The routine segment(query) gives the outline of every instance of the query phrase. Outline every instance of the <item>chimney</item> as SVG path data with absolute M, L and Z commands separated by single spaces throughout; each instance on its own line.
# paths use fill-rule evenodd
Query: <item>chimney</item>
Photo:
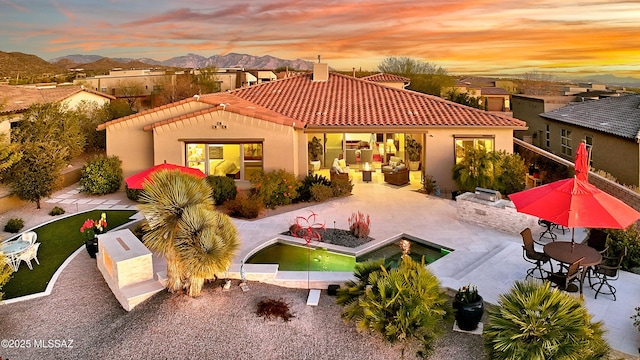
M 355 79 L 356 75 L 356 71 L 355 67 L 352 68 L 353 72 L 353 76 Z
M 318 63 L 314 63 L 313 72 L 313 76 L 312 81 L 316 82 L 326 82 L 328 79 L 329 73 L 328 68 L 328 64 Z

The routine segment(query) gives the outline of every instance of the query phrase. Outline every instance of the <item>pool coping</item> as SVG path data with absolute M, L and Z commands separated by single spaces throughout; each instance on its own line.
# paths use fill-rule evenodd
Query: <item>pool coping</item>
M 301 238 L 280 234 L 263 242 L 250 249 L 242 259 L 241 263 L 234 263 L 226 274 L 227 278 L 258 281 L 291 288 L 303 288 L 326 289 L 329 285 L 342 283 L 355 279 L 353 272 L 298 271 L 280 271 L 277 264 L 250 264 L 246 262 L 249 258 L 259 251 L 271 245 L 278 243 L 307 246 L 307 241 Z M 315 248 L 323 248 L 338 253 L 358 257 L 365 253 L 376 250 L 404 238 L 451 252 L 455 251 L 455 249 L 432 242 L 407 233 L 403 232 L 384 239 L 372 240 L 355 248 L 318 242 L 309 245 Z

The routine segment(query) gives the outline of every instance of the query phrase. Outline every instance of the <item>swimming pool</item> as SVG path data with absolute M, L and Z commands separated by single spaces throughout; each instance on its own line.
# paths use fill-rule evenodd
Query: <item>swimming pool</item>
M 403 252 L 399 246 L 400 239 L 368 251 L 358 256 L 338 253 L 316 246 L 305 246 L 278 242 L 262 249 L 251 255 L 245 263 L 254 264 L 279 264 L 278 271 L 304 271 L 353 272 L 356 263 L 374 259 L 385 259 L 386 263 L 397 264 Z M 420 262 L 424 255 L 426 265 L 444 256 L 452 250 L 434 244 L 403 238 L 410 242 L 410 256 L 415 260 Z

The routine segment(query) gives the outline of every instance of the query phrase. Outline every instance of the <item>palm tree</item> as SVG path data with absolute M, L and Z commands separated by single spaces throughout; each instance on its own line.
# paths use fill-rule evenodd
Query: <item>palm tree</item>
M 175 236 L 178 258 L 184 272 L 185 285 L 188 295 L 194 297 L 199 295 L 205 280 L 214 278 L 228 269 L 231 264 L 233 257 L 239 246 L 237 230 L 228 216 L 211 209 L 205 205 L 200 204 L 186 208 L 183 214 L 182 220 L 179 224 Z
M 484 344 L 488 357 L 492 359 L 514 359 L 533 360 L 556 359 L 586 360 L 607 358 L 610 349 L 603 336 L 602 322 L 591 322 L 591 317 L 581 301 L 556 289 L 550 290 L 549 284 L 530 280 L 525 282 L 517 281 L 509 292 L 500 296 L 497 307 L 489 310 L 489 321 L 484 331 Z
M 447 298 L 436 277 L 425 267 L 424 260 L 420 263 L 415 262 L 408 256 L 404 256 L 397 268 L 389 268 L 382 265 L 382 261 L 366 263 L 357 267 L 355 274 L 359 282 L 349 282 L 344 290 L 339 291 L 338 302 L 346 304 L 342 316 L 345 320 L 354 321 L 360 330 L 371 330 L 382 335 L 385 340 L 391 343 L 402 342 L 401 355 L 403 359 L 405 350 L 411 341 L 418 340 L 421 346 L 416 355 L 426 358 L 433 349 L 433 342 L 441 331 L 450 308 Z
M 152 251 L 157 252 L 166 257 L 167 265 L 168 289 L 172 292 L 180 290 L 184 287 L 183 280 L 184 268 L 176 252 L 176 232 L 183 219 L 186 209 L 192 206 L 203 205 L 213 209 L 211 194 L 211 189 L 205 181 L 179 171 L 159 171 L 151 175 L 151 180 L 145 187 L 140 198 L 142 203 L 138 208 L 146 218 L 145 233 L 143 237 L 143 242 Z
M 501 169 L 496 166 L 496 154 L 493 152 L 489 152 L 484 149 L 466 148 L 464 154 L 464 158 L 457 164 L 453 168 L 453 178 L 460 190 L 469 191 L 474 191 L 476 187 L 491 188 L 497 176 L 499 176 Z

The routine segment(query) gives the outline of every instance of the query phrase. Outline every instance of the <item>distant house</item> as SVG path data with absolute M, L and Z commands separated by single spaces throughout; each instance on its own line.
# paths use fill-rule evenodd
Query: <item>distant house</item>
M 363 80 L 375 82 L 389 87 L 400 89 L 404 89 L 411 84 L 409 78 L 397 75 L 384 73 L 379 73 L 373 75 L 367 76 L 360 78 Z
M 516 89 L 512 81 L 506 80 L 498 80 L 490 78 L 472 77 L 458 80 L 453 87 L 447 87 L 442 90 L 441 96 L 446 98 L 448 93 L 454 91 L 460 93 L 465 93 L 474 98 L 479 98 L 481 103 L 487 111 L 507 113 L 511 111 L 510 96 Z
M 524 139 L 545 150 L 571 161 L 575 156 L 575 150 L 580 142 L 584 141 L 591 152 L 591 166 L 595 169 L 604 171 L 614 176 L 622 184 L 640 186 L 640 95 L 627 95 L 573 103 L 567 101 L 574 97 L 554 97 L 562 102 L 549 102 L 535 97 L 513 96 L 514 116 L 527 122 L 529 130 L 516 132 L 516 136 Z
M 22 120 L 20 114 L 24 112 L 32 105 L 38 103 L 65 103 L 69 108 L 74 108 L 83 101 L 88 102 L 94 102 L 99 105 L 103 105 L 115 99 L 115 97 L 96 91 L 79 86 L 66 85 L 64 86 L 46 86 L 42 87 L 34 86 L 8 86 L 0 85 L 0 120 L 9 118 L 11 122 Z M 9 131 L 11 125 L 9 121 L 2 121 L 0 124 L 0 133 L 5 133 Z
M 314 137 L 322 140 L 322 168 L 330 168 L 334 159 L 364 145 L 373 151 L 373 166 L 378 168 L 393 155 L 406 161 L 405 141 L 410 136 L 422 145 L 421 172 L 432 175 L 442 189 L 454 189 L 451 173 L 454 164 L 461 159 L 465 148 L 472 147 L 513 152 L 513 131 L 526 129 L 525 123 L 519 120 L 468 107 L 425 94 L 384 86 L 378 83 L 330 72 L 327 64 L 315 63 L 313 71 L 228 92 L 198 96 L 111 121 L 100 126 L 107 134 L 107 154 L 120 156 L 125 177 L 165 161 L 201 169 L 207 174 L 233 177 L 240 186 L 245 186 L 251 174 L 257 170 L 285 169 L 301 177 L 309 172 L 308 142 Z

